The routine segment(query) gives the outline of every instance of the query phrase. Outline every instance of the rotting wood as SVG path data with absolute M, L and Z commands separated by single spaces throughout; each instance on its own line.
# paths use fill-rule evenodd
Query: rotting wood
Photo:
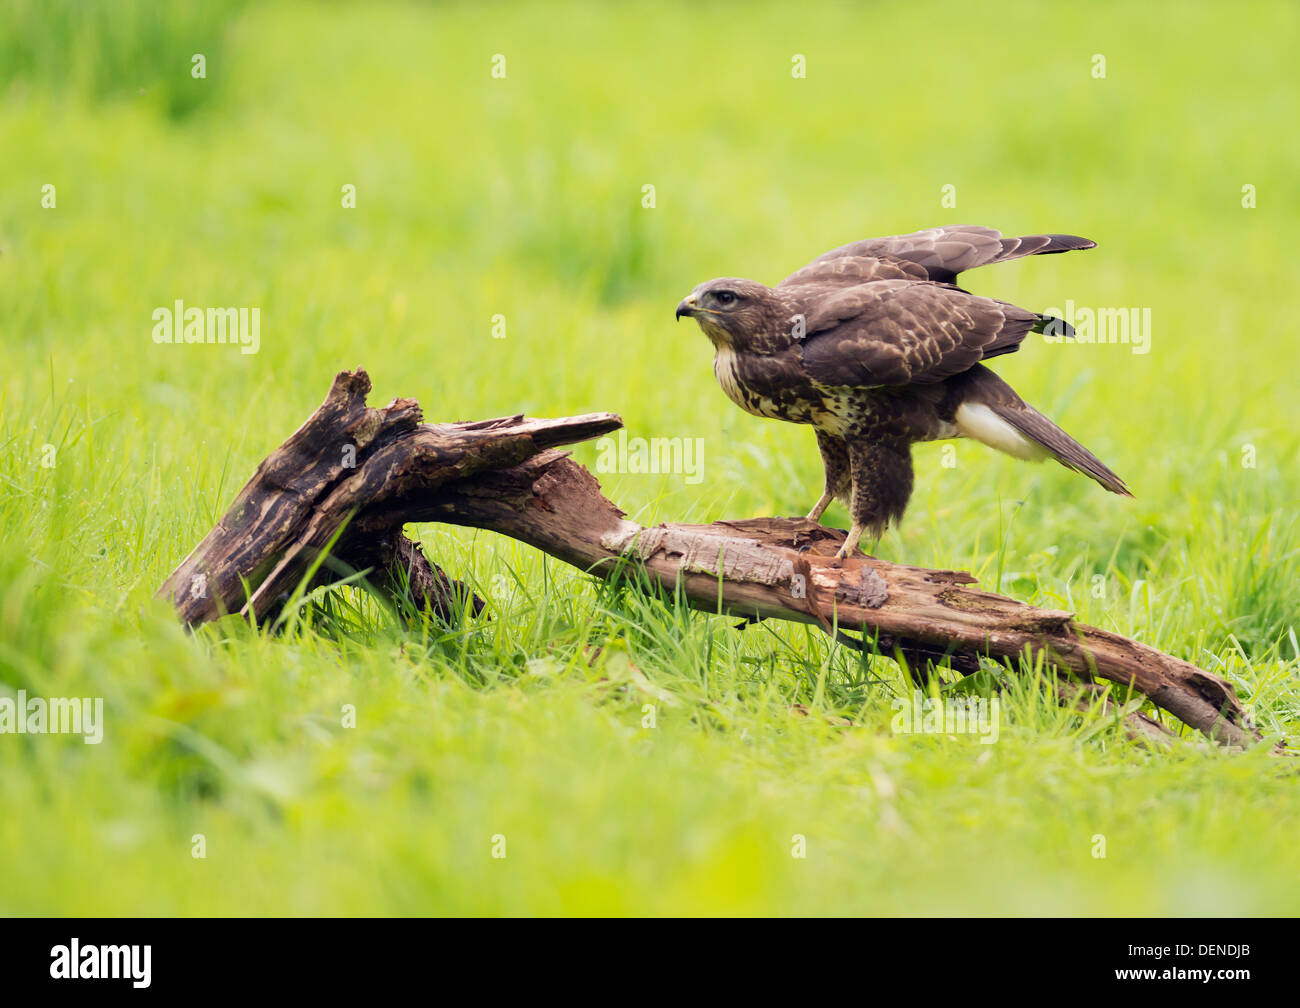
M 1137 691 L 1186 723 L 1226 746 L 1247 746 L 1259 739 L 1228 681 L 1139 642 L 1076 621 L 1069 612 L 1039 609 L 977 588 L 970 574 L 893 564 L 862 555 L 833 563 L 845 533 L 802 519 L 767 518 L 642 527 L 604 497 L 595 478 L 556 447 L 600 436 L 621 427 L 619 416 L 608 412 L 546 421 L 514 417 L 464 423 L 424 424 L 416 401 L 400 398 L 379 410 L 365 405 L 369 378 L 361 369 L 338 374 L 323 405 L 257 471 L 216 525 L 159 589 L 191 627 L 234 611 L 262 621 L 275 615 L 318 562 L 312 583 L 326 583 L 350 571 L 369 570 L 368 586 L 392 598 L 408 582 L 415 601 L 449 620 L 466 606 L 478 613 L 483 603 L 438 568 L 401 531 L 409 522 L 441 522 L 490 530 L 521 540 L 600 578 L 627 578 L 629 568 L 700 609 L 753 620 L 780 619 L 812 624 L 856 647 L 873 646 L 912 670 L 941 662 L 962 673 L 976 670 L 981 657 L 1009 663 L 1040 660 L 1086 684 L 1108 681 Z M 845 630 L 862 632 L 864 642 L 846 636 Z

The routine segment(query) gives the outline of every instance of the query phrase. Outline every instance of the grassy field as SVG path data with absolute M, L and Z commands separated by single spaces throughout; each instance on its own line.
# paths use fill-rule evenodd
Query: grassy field
M 362 364 L 374 379 L 373 405 L 411 395 L 434 420 L 618 410 L 633 436 L 702 438 L 702 476 L 599 473 L 608 495 L 642 523 L 804 513 L 821 490 L 812 432 L 743 415 L 715 385 L 707 340 L 672 311 L 692 285 L 719 274 L 775 281 L 824 250 L 851 240 L 953 222 L 1087 235 L 1101 247 L 969 273 L 970 288 L 1024 305 L 1150 308 L 1149 353 L 1131 344 L 1050 345 L 1035 336 L 996 370 L 1127 479 L 1137 499 L 1121 500 L 1057 466 L 1032 467 L 968 442 L 917 448 L 917 490 L 906 522 L 878 545 L 883 558 L 971 570 L 987 586 L 1131 635 L 1230 679 L 1270 740 L 1300 731 L 1299 350 L 1286 300 L 1300 220 L 1294 67 L 1300 12 L 1293 3 L 986 5 L 431 5 L 9 2 L 0 19 L 0 696 L 104 697 L 104 738 L 0 734 L 0 912 L 11 914 L 1292 914 L 1300 907 L 1299 792 L 1292 761 L 1186 743 L 1158 754 L 1127 741 L 1112 721 L 1062 714 L 1035 675 L 1010 677 L 996 745 L 965 735 L 893 734 L 891 701 L 909 690 L 892 661 L 860 660 L 813 631 L 731 621 L 618 594 L 512 540 L 433 525 L 415 528 L 433 557 L 489 599 L 491 619 L 404 628 L 351 591 L 288 635 L 261 634 L 230 620 L 188 636 L 153 592 L 226 507 L 258 462 L 316 408 L 336 371 Z M 155 344 L 152 313 L 176 302 L 261 308 L 260 349 Z

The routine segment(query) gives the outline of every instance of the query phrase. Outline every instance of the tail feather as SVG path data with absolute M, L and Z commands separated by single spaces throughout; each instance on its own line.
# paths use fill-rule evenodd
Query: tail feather
M 1134 496 L 1122 479 L 1088 450 L 1042 414 L 1027 404 L 1021 403 L 1017 405 L 1010 403 L 989 404 L 992 410 L 1025 437 L 1042 446 L 1062 465 L 1088 476 L 1113 493 L 1128 497 Z
M 1049 455 L 1066 467 L 1088 476 L 1113 493 L 1130 497 L 1134 496 L 1123 480 L 1090 452 L 1045 416 L 1026 403 L 1006 382 L 984 365 L 977 365 L 952 382 L 951 387 L 962 402 L 955 411 L 954 422 L 962 434 L 1016 457 L 1033 460 Z

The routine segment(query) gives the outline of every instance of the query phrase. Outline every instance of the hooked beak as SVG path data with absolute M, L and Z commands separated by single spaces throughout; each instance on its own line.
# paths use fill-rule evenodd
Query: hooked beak
M 683 317 L 691 317 L 695 314 L 697 306 L 697 300 L 694 294 L 690 294 L 677 306 L 676 313 L 676 319 L 679 320 Z

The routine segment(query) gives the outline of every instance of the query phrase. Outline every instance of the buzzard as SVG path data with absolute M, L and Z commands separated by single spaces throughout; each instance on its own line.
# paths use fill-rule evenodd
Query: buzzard
M 1051 458 L 1088 476 L 1113 493 L 1132 497 L 1124 482 L 1090 452 L 1026 402 L 981 361 L 1017 350 L 1029 332 L 1073 333 L 1065 321 L 967 292 L 954 283 L 963 270 L 1024 257 L 1093 248 L 1095 242 L 1071 235 L 1049 234 L 1004 238 L 999 231 L 979 226 L 944 226 L 903 235 L 858 241 L 825 253 L 772 288 L 746 279 L 720 278 L 699 285 L 677 306 L 676 317 L 693 316 L 715 347 L 714 372 L 726 395 L 749 414 L 813 426 L 825 468 L 825 491 L 807 517 L 817 522 L 833 498 L 846 503 L 854 523 L 838 555 L 841 560 L 855 550 L 864 530 L 876 538 L 901 519 L 913 488 L 912 443 L 967 436 L 1020 459 Z

